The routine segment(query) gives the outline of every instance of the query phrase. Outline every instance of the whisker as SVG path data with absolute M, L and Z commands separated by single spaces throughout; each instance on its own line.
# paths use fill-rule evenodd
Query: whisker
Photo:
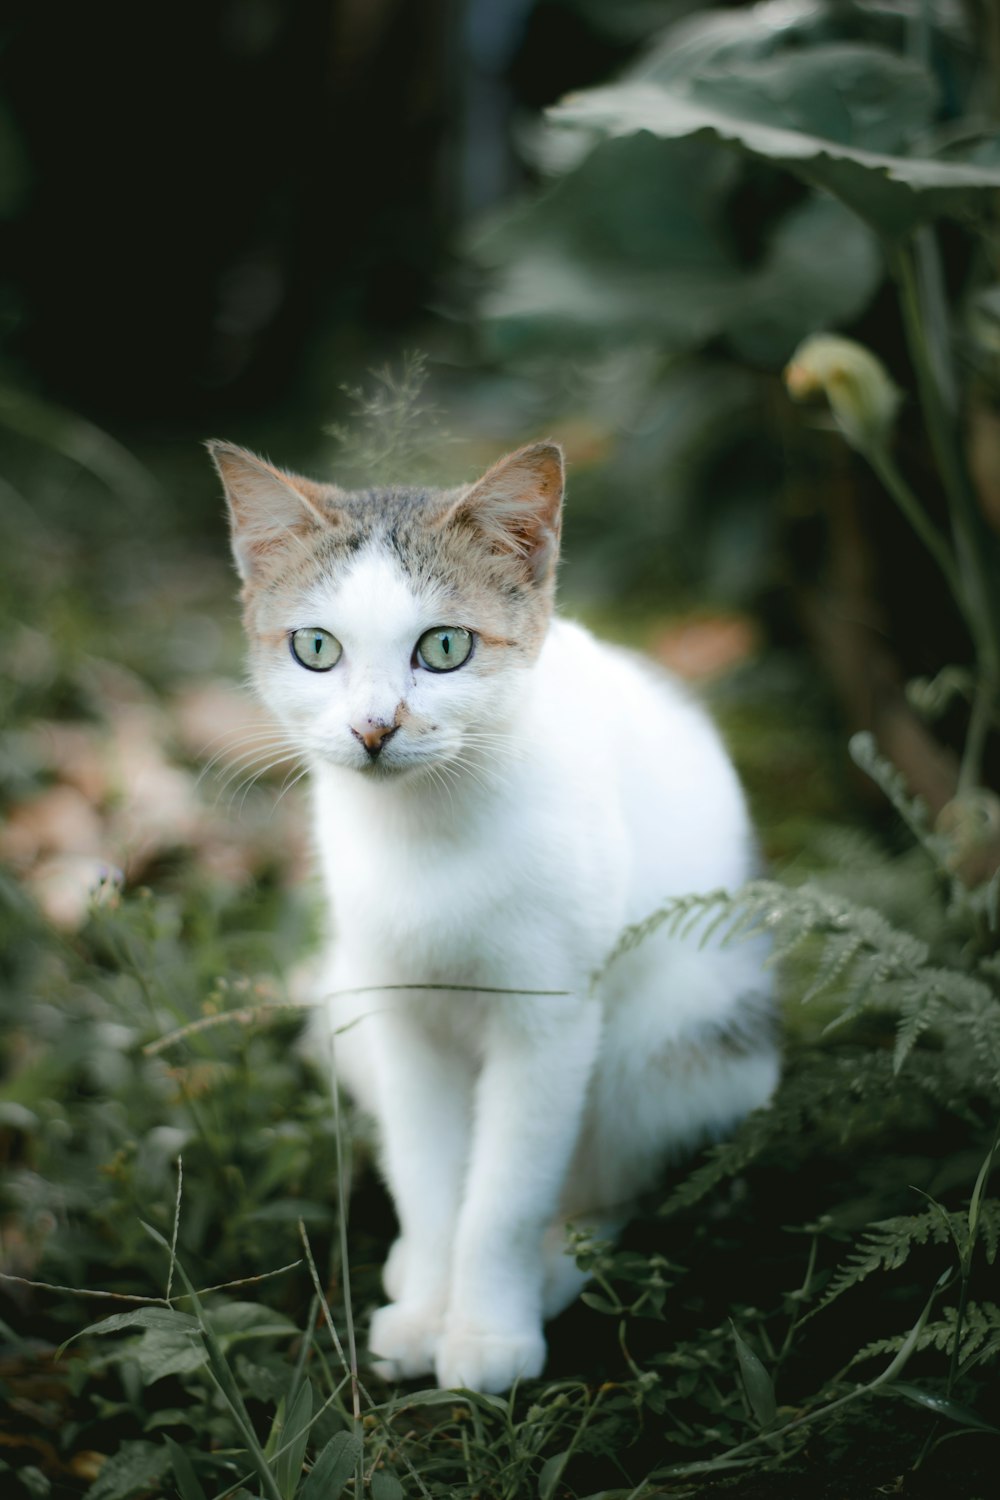
M 230 745 L 224 746 L 204 764 L 195 782 L 196 787 L 222 763 L 228 766 L 241 763 L 254 755 L 287 745 L 290 749 L 294 748 L 286 735 L 274 728 L 254 734 Z
M 242 813 L 251 788 L 268 773 L 284 763 L 288 756 L 284 753 L 267 761 L 261 766 L 252 770 L 250 774 L 246 774 L 245 768 L 242 776 L 233 783 L 234 778 L 229 778 L 227 785 L 230 789 L 224 788 L 220 791 L 217 802 L 225 795 L 227 803 L 231 808 L 242 791 L 239 808 Z
M 500 776 L 498 772 L 492 768 L 478 766 L 466 756 L 459 753 L 451 758 L 449 763 L 456 771 L 460 770 L 485 791 L 491 791 L 500 785 L 509 785 L 506 779 Z M 485 779 L 488 775 L 492 780 Z
M 444 775 L 444 766 L 432 766 L 430 769 L 435 780 L 443 789 L 448 798 L 451 811 L 455 813 L 455 804 L 453 792 L 445 773 Z
M 271 812 L 273 813 L 284 796 L 302 781 L 308 773 L 309 769 L 308 764 L 304 764 L 287 774 L 275 800 Z
M 263 757 L 284 752 L 290 755 L 296 753 L 296 747 L 286 740 L 274 738 L 243 750 L 224 768 L 225 775 L 220 771 L 216 773 L 225 780 Z

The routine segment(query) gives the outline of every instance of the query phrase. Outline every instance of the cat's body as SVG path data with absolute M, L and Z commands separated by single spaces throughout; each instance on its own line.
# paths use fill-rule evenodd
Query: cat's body
M 257 685 L 313 768 L 316 837 L 334 926 L 323 986 L 339 1075 L 377 1122 L 385 1173 L 401 1223 L 385 1272 L 389 1303 L 373 1317 L 370 1344 L 386 1375 L 436 1374 L 440 1383 L 497 1391 L 543 1367 L 542 1320 L 569 1304 L 584 1281 L 564 1247 L 567 1220 L 612 1235 L 667 1159 L 724 1130 L 768 1097 L 777 1076 L 760 945 L 701 946 L 655 934 L 603 968 L 618 935 L 676 895 L 740 885 L 753 871 L 753 839 L 737 780 L 711 723 L 664 675 L 550 614 L 562 485 L 558 450 L 543 444 L 510 457 L 468 491 L 347 495 L 281 474 L 224 445 L 214 450 L 230 499 Z

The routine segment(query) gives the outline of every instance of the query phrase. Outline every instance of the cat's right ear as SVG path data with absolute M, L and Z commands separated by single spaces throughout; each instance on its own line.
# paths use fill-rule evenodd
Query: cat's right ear
M 324 502 L 324 488 L 303 477 L 282 471 L 237 445 L 221 440 L 208 440 L 206 446 L 223 484 L 229 510 L 233 556 L 241 578 L 247 583 L 256 575 L 267 558 L 296 540 L 304 544 L 308 534 L 336 525 L 335 515 Z

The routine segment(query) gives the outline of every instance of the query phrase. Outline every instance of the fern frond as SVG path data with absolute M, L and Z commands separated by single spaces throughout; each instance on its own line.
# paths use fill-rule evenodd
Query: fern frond
M 985 1256 L 990 1265 L 995 1263 L 1000 1245 L 1000 1198 L 991 1198 L 982 1200 L 979 1206 L 978 1235 L 982 1242 Z
M 812 982 L 801 997 L 803 1003 L 808 1003 L 833 986 L 844 976 L 861 951 L 864 939 L 856 932 L 829 934 Z
M 819 1311 L 875 1272 L 895 1270 L 904 1264 L 915 1247 L 931 1243 L 944 1244 L 951 1240 L 954 1227 L 952 1221 L 960 1219 L 960 1215 L 948 1215 L 934 1204 L 926 1210 L 915 1215 L 893 1217 L 873 1224 L 864 1235 L 860 1244 L 849 1256 L 836 1273 L 823 1299 L 814 1311 Z
M 879 753 L 873 734 L 864 730 L 852 736 L 848 744 L 848 749 L 854 763 L 870 777 L 880 789 L 917 840 L 940 869 L 946 871 L 946 847 L 943 841 L 933 833 L 926 805 L 921 799 L 911 794 L 903 776 L 893 763 Z
M 844 1100 L 850 1100 L 856 1106 L 865 1099 L 883 1100 L 892 1080 L 890 1059 L 884 1052 L 846 1055 L 820 1054 L 813 1065 L 802 1065 L 785 1079 L 770 1104 L 749 1115 L 728 1140 L 709 1149 L 704 1160 L 675 1190 L 659 1211 L 664 1217 L 698 1203 L 723 1182 L 743 1171 L 773 1145 L 814 1137 L 816 1129 L 844 1116 Z
M 893 1058 L 898 1073 L 921 1038 L 933 1030 L 951 1055 L 955 1073 L 977 1090 L 995 1097 L 1000 1091 L 1000 1002 L 987 978 L 932 964 L 930 947 L 915 935 L 892 925 L 877 911 L 810 882 L 791 888 L 769 880 L 756 880 L 733 893 L 717 891 L 674 898 L 640 922 L 624 929 L 594 981 L 598 980 L 611 964 L 661 930 L 676 941 L 725 943 L 766 934 L 771 940 L 773 959 L 787 955 L 807 940 L 813 939 L 819 948 L 813 980 L 802 996 L 803 1003 L 832 992 L 838 996 L 842 1006 L 828 1024 L 828 1030 L 850 1021 L 867 1008 L 898 1013 L 899 1025 Z
M 1000 1308 L 993 1302 L 978 1303 L 969 1302 L 964 1310 L 958 1359 L 963 1363 L 975 1354 L 978 1362 L 994 1357 L 1000 1350 Z M 927 1323 L 917 1336 L 915 1350 L 934 1349 L 943 1354 L 950 1354 L 954 1345 L 957 1322 L 957 1307 L 945 1308 L 940 1319 Z M 909 1331 L 898 1335 L 872 1341 L 857 1352 L 849 1363 L 853 1366 L 869 1359 L 896 1354 L 910 1335 Z

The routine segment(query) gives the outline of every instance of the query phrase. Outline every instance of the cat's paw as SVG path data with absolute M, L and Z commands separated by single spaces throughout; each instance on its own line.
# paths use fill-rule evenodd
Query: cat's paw
M 443 1388 L 465 1388 L 484 1393 L 503 1393 L 519 1378 L 534 1378 L 540 1375 L 546 1359 L 546 1344 L 540 1329 L 528 1329 L 521 1333 L 479 1331 L 461 1327 L 446 1330 L 438 1345 L 435 1368 L 438 1384 Z
M 442 1319 L 440 1312 L 419 1304 L 389 1303 L 375 1312 L 371 1321 L 369 1339 L 372 1367 L 382 1378 L 389 1381 L 426 1375 L 434 1370 L 436 1349 L 441 1335 Z

